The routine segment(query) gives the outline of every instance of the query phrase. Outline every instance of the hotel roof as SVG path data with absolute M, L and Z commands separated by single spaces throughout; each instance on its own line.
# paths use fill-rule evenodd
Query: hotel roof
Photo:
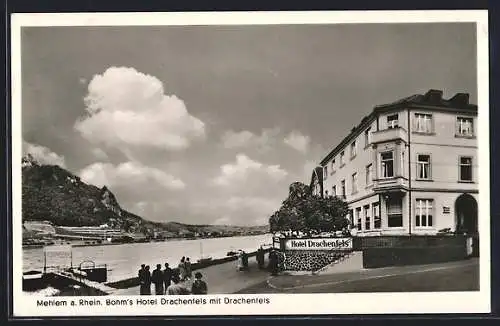
M 336 155 L 362 130 L 367 127 L 367 125 L 373 121 L 378 114 L 394 110 L 394 111 L 406 108 L 420 108 L 451 111 L 458 112 L 464 112 L 477 113 L 477 105 L 469 103 L 469 93 L 458 93 L 449 99 L 443 99 L 443 91 L 432 89 L 424 94 L 415 94 L 390 103 L 375 106 L 370 114 L 366 116 L 361 120 L 360 124 L 352 128 L 350 133 L 320 162 L 320 165 L 325 165 L 330 159 Z

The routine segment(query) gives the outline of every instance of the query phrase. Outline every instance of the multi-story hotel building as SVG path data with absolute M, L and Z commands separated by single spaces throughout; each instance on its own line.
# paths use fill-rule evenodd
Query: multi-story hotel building
M 447 100 L 442 98 L 442 91 L 432 90 L 423 95 L 414 95 L 389 104 L 377 105 L 320 163 L 321 169 L 316 168 L 312 173 L 311 188 L 315 194 L 323 196 L 340 196 L 349 203 L 349 218 L 358 235 L 435 234 L 446 230 L 470 233 L 477 232 L 478 159 L 476 134 L 477 124 L 477 106 L 469 103 L 469 94 L 459 93 Z

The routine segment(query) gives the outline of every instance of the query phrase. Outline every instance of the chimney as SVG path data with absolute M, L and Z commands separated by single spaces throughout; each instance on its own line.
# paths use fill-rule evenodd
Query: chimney
M 442 100 L 443 92 L 444 91 L 432 89 L 426 93 L 424 97 L 425 97 L 426 101 L 434 103 L 438 103 Z
M 469 94 L 467 93 L 458 93 L 455 95 L 449 100 L 453 105 L 458 106 L 467 106 L 469 103 Z

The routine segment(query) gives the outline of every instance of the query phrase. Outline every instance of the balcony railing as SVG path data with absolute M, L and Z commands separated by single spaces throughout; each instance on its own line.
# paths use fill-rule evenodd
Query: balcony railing
M 379 193 L 381 193 L 391 191 L 406 191 L 408 188 L 408 181 L 406 178 L 402 177 L 398 176 L 400 177 L 383 178 L 377 179 L 374 180 L 374 184 L 373 188 L 374 192 Z
M 397 127 L 395 128 L 387 129 L 373 132 L 372 135 L 372 144 L 374 144 L 392 141 L 399 140 L 403 140 L 401 141 L 407 142 L 407 130 L 401 127 Z

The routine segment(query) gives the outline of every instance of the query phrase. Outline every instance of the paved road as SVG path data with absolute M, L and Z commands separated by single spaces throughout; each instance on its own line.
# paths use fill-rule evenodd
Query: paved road
M 360 292 L 411 292 L 434 291 L 471 291 L 479 289 L 479 259 L 471 259 L 462 261 L 428 265 L 394 267 L 365 270 L 354 272 L 330 275 L 323 275 L 279 276 L 249 287 L 237 293 L 337 293 Z
M 228 294 L 237 292 L 245 288 L 253 286 L 259 283 L 265 282 L 269 276 L 268 272 L 264 270 L 259 270 L 257 264 L 255 257 L 249 257 L 249 271 L 237 271 L 236 265 L 236 261 L 226 263 L 212 266 L 199 270 L 203 275 L 203 279 L 207 282 L 209 294 Z M 113 295 L 139 295 L 139 287 L 132 287 L 132 288 L 116 290 Z M 154 286 L 152 286 L 152 291 L 154 294 Z M 267 253 L 265 264 L 267 265 Z

